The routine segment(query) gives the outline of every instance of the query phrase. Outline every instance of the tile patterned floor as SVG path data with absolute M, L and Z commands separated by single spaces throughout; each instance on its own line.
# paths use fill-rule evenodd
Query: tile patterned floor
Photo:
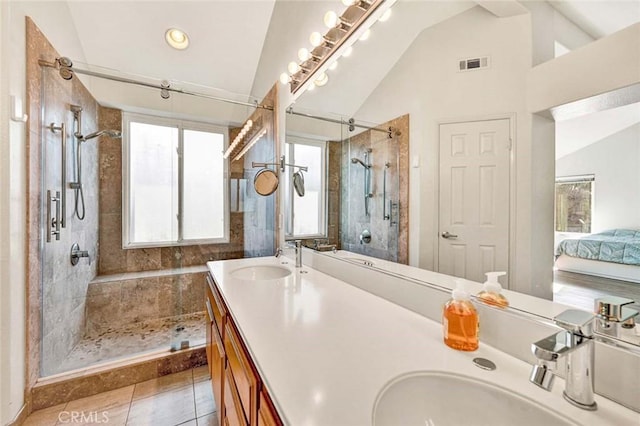
M 192 347 L 205 343 L 205 312 L 196 313 L 159 320 L 133 324 L 127 327 L 111 330 L 96 336 L 88 336 L 77 344 L 65 360 L 60 364 L 56 370 L 47 374 L 54 374 L 84 367 L 106 361 L 111 361 L 137 354 L 152 351 L 171 346 L 172 341 L 188 340 Z M 183 330 L 179 332 L 174 331 L 177 325 L 183 326 Z
M 51 426 L 80 424 L 84 425 L 127 426 L 219 426 L 207 366 L 203 366 L 118 389 L 80 399 L 31 413 L 23 426 Z

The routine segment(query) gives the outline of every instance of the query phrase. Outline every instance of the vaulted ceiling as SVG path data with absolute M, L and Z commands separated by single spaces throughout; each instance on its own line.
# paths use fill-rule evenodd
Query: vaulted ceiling
M 323 31 L 322 17 L 327 10 L 341 11 L 344 7 L 339 0 L 265 0 L 135 1 L 131 0 L 109 1 L 71 1 L 45 2 L 53 12 L 35 19 L 63 55 L 79 55 L 71 59 L 87 62 L 78 66 L 109 69 L 120 73 L 164 79 L 220 89 L 226 92 L 261 97 L 285 70 L 288 62 L 295 60 L 298 48 L 309 45 L 308 37 L 311 31 Z M 341 60 L 328 85 L 300 99 L 297 106 L 314 110 L 347 114 L 354 113 L 370 92 L 375 88 L 422 30 L 476 5 L 475 1 L 399 0 L 403 7 L 395 7 L 391 21 L 376 25 L 372 39 L 358 46 L 350 60 Z M 640 20 L 640 0 L 564 0 L 549 2 L 552 6 L 595 38 L 607 35 Z M 164 32 L 171 27 L 183 29 L 190 35 L 191 46 L 183 51 L 172 50 L 164 41 Z M 71 32 L 76 40 L 65 44 Z M 335 104 L 340 104 L 340 111 L 331 111 Z

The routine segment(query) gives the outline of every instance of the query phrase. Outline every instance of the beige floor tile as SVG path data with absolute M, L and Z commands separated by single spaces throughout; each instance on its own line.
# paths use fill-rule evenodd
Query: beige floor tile
M 182 371 L 182 372 L 164 376 L 136 384 L 133 396 L 133 401 L 165 392 L 182 388 L 193 384 L 193 378 L 192 369 Z
M 66 407 L 66 411 L 80 412 L 103 411 L 107 411 L 111 408 L 130 404 L 134 389 L 134 385 L 129 386 L 101 393 L 69 402 Z
M 208 365 L 204 365 L 193 369 L 193 378 L 194 382 L 196 382 L 204 380 L 210 380 L 209 367 Z
M 33 412 L 26 420 L 23 426 L 54 426 L 59 420 L 59 416 L 64 410 L 66 403 L 65 403 L 54 406 Z
M 127 425 L 132 426 L 174 426 L 195 419 L 195 406 L 193 386 L 183 387 L 183 388 L 162 393 L 146 398 L 133 401 L 129 413 Z
M 57 425 L 58 426 L 65 426 L 71 424 L 91 425 L 114 426 L 126 426 L 127 418 L 131 404 L 127 403 L 124 405 L 109 407 L 104 409 L 73 411 L 65 411 L 65 416 L 61 418 Z
M 196 419 L 194 419 L 187 422 L 183 423 L 177 426 L 197 426 L 197 422 Z
M 217 413 L 213 413 L 206 416 L 200 417 L 197 420 L 197 426 L 219 426 L 219 422 L 218 418 Z
M 213 395 L 212 388 L 212 383 L 209 381 L 201 381 L 194 384 L 196 411 L 197 417 L 207 415 L 216 411 L 216 407 Z

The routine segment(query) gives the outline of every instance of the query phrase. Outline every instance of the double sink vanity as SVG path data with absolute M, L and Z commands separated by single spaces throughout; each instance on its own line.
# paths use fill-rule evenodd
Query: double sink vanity
M 531 383 L 529 377 L 532 365 L 512 354 L 531 353 L 530 344 L 547 336 L 550 325 L 534 331 L 528 347 L 519 343 L 519 336 L 529 331 L 519 329 L 513 313 L 489 307 L 480 307 L 480 348 L 473 352 L 459 352 L 444 345 L 438 311 L 448 296 L 444 291 L 421 285 L 389 268 L 411 268 L 403 265 L 387 266 L 384 261 L 344 252 L 320 253 L 305 249 L 304 264 L 297 268 L 294 255 L 210 262 L 206 302 L 209 319 L 207 352 L 220 424 L 239 425 L 427 425 L 640 425 L 640 414 L 600 395 L 595 395 L 597 410 L 589 411 L 570 404 L 562 397 L 565 386 L 563 378 L 548 391 Z M 412 296 L 406 286 L 420 287 L 421 297 Z M 432 278 L 446 284 L 451 277 L 435 274 Z M 512 334 L 500 335 L 496 320 Z M 408 298 L 405 304 L 393 292 L 401 292 Z

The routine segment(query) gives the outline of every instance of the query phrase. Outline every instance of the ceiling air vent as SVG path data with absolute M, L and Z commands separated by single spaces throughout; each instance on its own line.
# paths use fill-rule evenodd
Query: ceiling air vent
M 479 57 L 459 60 L 458 65 L 458 71 L 462 72 L 463 71 L 470 71 L 487 68 L 490 66 L 490 56 L 482 56 L 484 57 Z

